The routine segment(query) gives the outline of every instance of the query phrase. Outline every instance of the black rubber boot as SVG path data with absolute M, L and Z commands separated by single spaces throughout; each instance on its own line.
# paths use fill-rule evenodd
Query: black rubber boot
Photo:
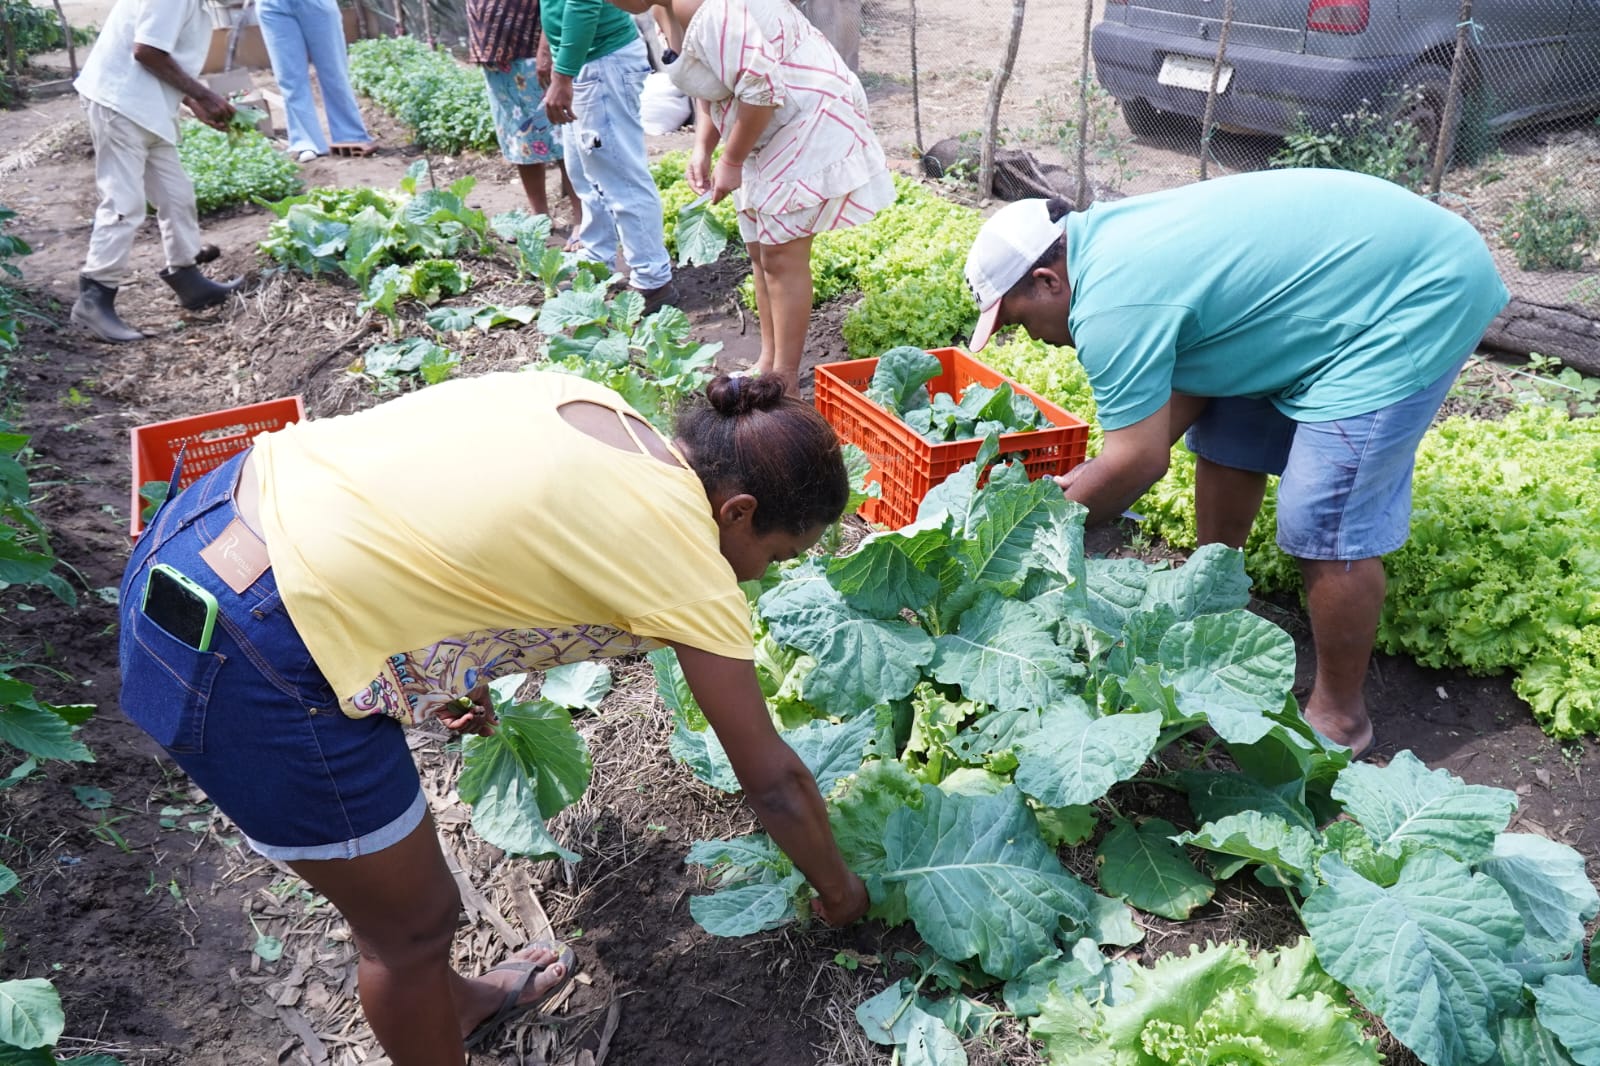
M 101 340 L 112 343 L 125 343 L 144 339 L 145 335 L 120 319 L 114 308 L 116 289 L 80 275 L 80 293 L 70 312 L 70 320 L 84 327 Z
M 215 282 L 204 276 L 196 265 L 188 267 L 163 269 L 159 275 L 176 293 L 183 307 L 188 310 L 200 310 L 222 302 L 243 284 L 243 277 L 220 283 Z

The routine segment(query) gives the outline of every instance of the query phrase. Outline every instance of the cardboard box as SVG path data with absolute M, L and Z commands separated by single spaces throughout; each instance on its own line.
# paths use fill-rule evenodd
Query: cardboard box
M 271 64 L 261 32 L 252 12 L 249 16 L 250 21 L 241 27 L 233 59 L 232 68 L 270 69 Z M 208 52 L 201 69 L 202 75 L 224 71 L 228 38 L 233 29 L 227 25 L 214 29 Z M 346 41 L 350 42 L 359 39 L 354 8 L 344 8 L 342 12 Z M 229 10 L 227 14 L 237 17 L 237 11 Z
M 264 117 L 257 123 L 256 129 L 265 136 L 270 137 L 274 134 L 273 109 L 270 105 L 265 92 L 256 88 L 251 74 L 244 69 L 236 68 L 231 70 L 202 76 L 202 80 L 214 91 L 240 105 L 253 108 L 262 112 Z

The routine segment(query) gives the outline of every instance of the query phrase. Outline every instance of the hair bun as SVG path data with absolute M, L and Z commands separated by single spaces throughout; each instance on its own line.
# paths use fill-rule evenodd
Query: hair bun
M 726 417 L 735 418 L 754 412 L 770 411 L 778 407 L 784 402 L 786 395 L 782 382 L 775 376 L 749 373 L 735 375 L 721 374 L 706 385 L 705 395 L 715 413 Z

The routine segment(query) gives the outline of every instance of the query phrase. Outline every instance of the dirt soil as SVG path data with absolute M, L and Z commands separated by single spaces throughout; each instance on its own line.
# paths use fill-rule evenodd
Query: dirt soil
M 0 118 L 35 155 L 0 178 L 0 200 L 20 211 L 18 232 L 38 249 L 24 264 L 39 314 L 6 378 L 11 421 L 32 435 L 39 508 L 81 602 L 72 610 L 34 589 L 0 593 L 0 645 L 47 700 L 99 706 L 81 735 L 98 757 L 91 765 L 55 765 L 5 794 L 0 810 L 0 860 L 21 875 L 22 889 L 0 900 L 6 943 L 0 977 L 49 976 L 61 991 L 69 1022 L 63 1050 L 113 1053 L 129 1064 L 384 1063 L 355 1006 L 354 950 L 339 918 L 291 878 L 244 850 L 230 827 L 118 712 L 114 596 L 128 548 L 130 426 L 299 392 L 316 419 L 380 400 L 347 366 L 374 336 L 356 321 L 350 288 L 266 275 L 253 249 L 271 216 L 246 208 L 206 220 L 206 235 L 225 249 L 213 274 L 246 273 L 247 293 L 213 313 L 182 314 L 158 280 L 154 225 L 137 246 L 138 277 L 118 306 L 153 337 L 135 346 L 107 347 L 63 326 L 94 208 L 90 152 L 69 99 Z M 466 911 L 458 963 L 478 969 L 549 930 L 576 945 L 583 973 L 553 1030 L 520 1025 L 474 1062 L 575 1062 L 587 1053 L 631 1066 L 690 1063 L 784 1066 L 885 1061 L 853 1034 L 852 1007 L 904 972 L 894 953 L 915 944 L 904 930 L 807 928 L 730 942 L 707 937 L 690 919 L 687 900 L 701 885 L 682 860 L 691 840 L 739 831 L 751 821 L 738 802 L 708 791 L 666 755 L 670 721 L 654 699 L 647 669 L 624 669 L 604 712 L 582 723 L 598 761 L 591 793 L 553 828 L 584 860 L 576 865 L 511 861 L 473 836 L 450 788 L 459 759 L 438 735 L 419 730 L 414 745 L 448 852 L 459 865 Z M 1557 747 L 1538 730 L 1505 679 L 1423 669 L 1405 659 L 1379 656 L 1367 686 L 1384 752 L 1408 748 L 1472 781 L 1515 789 L 1523 801 L 1516 827 L 1571 843 L 1600 871 L 1600 751 L 1593 742 Z M 1206 937 L 1242 936 L 1264 946 L 1294 934 L 1293 914 L 1254 888 L 1232 886 L 1193 923 L 1151 922 L 1145 957 Z M 682 300 L 704 340 L 722 340 L 730 367 L 754 358 L 754 323 L 731 296 L 741 268 L 729 263 L 680 273 Z M 393 186 L 411 155 L 395 147 L 370 160 L 318 161 L 306 174 L 308 182 Z M 497 159 L 438 160 L 441 178 L 474 172 L 482 180 L 471 202 L 491 213 L 520 205 L 515 179 Z M 538 335 L 532 329 L 496 332 L 469 345 L 462 373 L 519 365 L 537 354 Z M 472 299 L 536 302 L 503 263 L 470 264 L 486 285 Z M 807 360 L 841 358 L 843 304 L 819 309 Z M 971 1051 L 979 1064 L 1028 1061 L 1015 1030 Z M 1305 621 L 1295 605 L 1259 605 L 1305 643 Z M 1096 551 L 1128 551 L 1115 531 L 1097 536 Z M 91 810 L 94 788 L 110 794 L 111 806 Z M 404 137 L 377 119 L 388 145 Z

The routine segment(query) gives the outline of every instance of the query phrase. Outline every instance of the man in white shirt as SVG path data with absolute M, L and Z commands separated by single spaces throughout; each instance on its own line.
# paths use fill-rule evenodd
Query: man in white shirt
M 176 292 L 184 308 L 194 310 L 218 303 L 242 284 L 242 278 L 219 284 L 205 277 L 195 263 L 202 250 L 194 189 L 177 156 L 178 108 L 184 103 L 206 124 L 224 129 L 234 110 L 228 102 L 197 79 L 213 32 L 204 0 L 117 0 L 74 87 L 83 99 L 95 152 L 98 203 L 87 257 L 80 274 L 80 292 L 70 318 L 107 342 L 129 342 L 145 336 L 121 320 L 114 309 L 115 292 L 129 278 L 133 243 L 149 203 L 155 204 L 167 266 L 159 275 Z

